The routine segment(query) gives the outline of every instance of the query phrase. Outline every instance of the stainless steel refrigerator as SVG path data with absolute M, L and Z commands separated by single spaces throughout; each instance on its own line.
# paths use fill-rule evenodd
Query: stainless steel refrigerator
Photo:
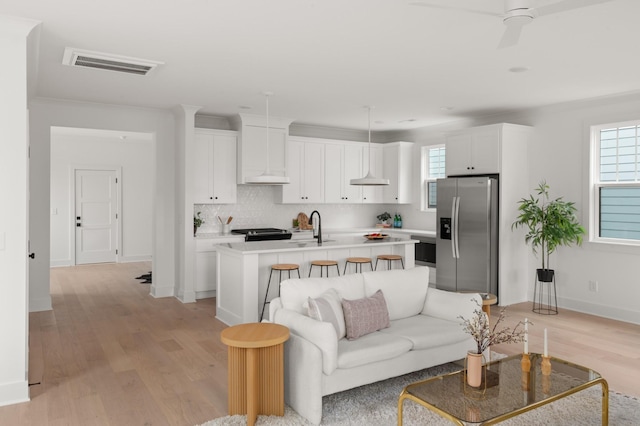
M 472 291 L 498 295 L 498 179 L 494 177 L 480 176 L 439 179 L 437 183 L 436 288 L 452 291 Z

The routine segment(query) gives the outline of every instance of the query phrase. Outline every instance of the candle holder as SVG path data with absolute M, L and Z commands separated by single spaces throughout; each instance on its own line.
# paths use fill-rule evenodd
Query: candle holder
M 542 390 L 545 395 L 549 395 L 550 393 L 551 380 L 551 376 L 549 375 L 545 375 L 543 374 L 541 378 L 542 380 Z
M 528 353 L 524 353 L 522 354 L 521 365 L 521 370 L 528 373 L 530 370 L 531 364 L 530 357 Z
M 541 371 L 543 376 L 549 376 L 551 373 L 551 366 L 550 357 L 548 356 L 544 356 L 543 354 L 541 364 Z

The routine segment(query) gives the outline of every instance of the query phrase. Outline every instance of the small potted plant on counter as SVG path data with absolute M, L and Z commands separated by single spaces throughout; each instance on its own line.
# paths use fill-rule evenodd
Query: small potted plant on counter
M 380 222 L 383 228 L 390 227 L 390 223 L 389 225 L 388 221 L 391 217 L 391 215 L 387 212 L 385 212 L 377 216 L 377 218 Z
M 197 212 L 196 216 L 195 214 L 194 217 L 194 236 L 196 235 L 197 231 L 197 230 L 205 221 L 200 216 L 201 212 Z

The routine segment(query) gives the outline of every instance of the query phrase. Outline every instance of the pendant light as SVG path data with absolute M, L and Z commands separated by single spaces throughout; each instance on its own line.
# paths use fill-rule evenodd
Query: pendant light
M 269 150 L 270 152 L 269 139 L 270 128 L 269 125 L 269 97 L 274 94 L 271 92 L 264 92 L 266 100 L 266 167 L 264 173 L 258 176 L 246 178 L 245 183 L 257 185 L 281 185 L 290 183 L 289 177 L 275 175 L 271 173 L 270 169 Z
M 371 112 L 372 106 L 367 106 L 368 112 L 368 147 L 369 155 L 368 153 L 369 161 L 367 174 L 364 177 L 356 179 L 351 179 L 350 182 L 351 185 L 367 186 L 382 186 L 390 184 L 389 179 L 381 178 L 377 178 L 371 174 L 371 168 Z

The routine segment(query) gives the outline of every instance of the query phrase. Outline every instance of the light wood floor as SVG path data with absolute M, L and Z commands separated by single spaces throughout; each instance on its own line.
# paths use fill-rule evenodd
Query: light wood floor
M 183 304 L 174 298 L 153 299 L 149 294 L 149 287 L 134 278 L 149 271 L 149 263 L 98 265 L 51 269 L 53 311 L 30 314 L 30 383 L 39 383 L 31 386 L 31 402 L 0 407 L 0 425 L 196 425 L 227 413 L 227 382 L 226 347 L 220 342 L 219 333 L 225 326 L 215 319 L 215 299 L 205 299 L 192 304 Z M 545 317 L 532 313 L 530 303 L 508 307 L 506 324 L 514 323 L 526 316 L 535 324 L 530 327 L 530 351 L 542 351 L 543 328 L 548 327 L 550 354 L 589 366 L 603 374 L 613 390 L 640 397 L 637 380 L 640 375 L 640 326 L 629 324 L 562 310 L 558 316 Z M 510 354 L 522 352 L 522 345 L 501 345 L 493 348 L 498 352 Z M 491 316 L 497 315 L 499 308 L 493 307 Z

